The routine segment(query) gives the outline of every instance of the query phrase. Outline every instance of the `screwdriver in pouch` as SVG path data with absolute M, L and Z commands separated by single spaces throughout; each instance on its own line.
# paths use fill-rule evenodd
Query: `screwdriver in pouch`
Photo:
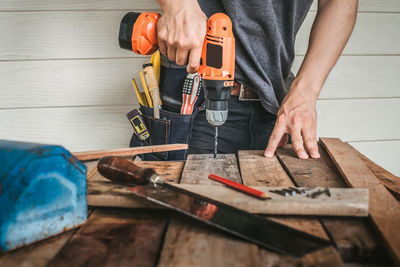
M 189 73 L 186 78 L 183 85 L 182 92 L 182 101 L 181 114 L 184 114 L 189 115 L 193 113 L 193 109 L 194 105 L 196 102 L 200 93 L 201 87 L 201 79 L 199 74 L 195 73 L 193 74 Z

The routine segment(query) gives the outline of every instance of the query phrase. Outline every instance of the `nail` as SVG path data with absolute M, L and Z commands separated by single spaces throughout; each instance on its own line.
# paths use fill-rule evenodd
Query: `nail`
M 264 155 L 264 156 L 268 157 L 272 157 L 273 155 L 272 151 L 268 150 L 267 150 Z
M 320 155 L 318 151 L 311 151 L 311 154 L 312 158 L 320 158 Z
M 308 154 L 306 152 L 302 151 L 299 153 L 300 158 L 305 159 L 309 158 L 308 157 Z

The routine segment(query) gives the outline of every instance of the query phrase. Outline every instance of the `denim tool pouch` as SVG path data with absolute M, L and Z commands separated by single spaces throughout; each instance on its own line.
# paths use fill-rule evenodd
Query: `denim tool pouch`
M 192 121 L 200 110 L 199 103 L 202 103 L 204 98 L 202 92 L 199 97 L 194 108 L 193 114 L 189 115 L 180 114 L 182 102 L 182 88 L 187 72 L 183 69 L 166 68 L 162 66 L 160 80 L 161 95 L 163 104 L 160 110 L 160 119 L 154 118 L 153 113 L 153 108 L 140 105 L 140 109 L 144 121 L 151 136 L 143 141 L 135 134 L 133 134 L 130 143 L 131 147 L 151 145 L 156 145 L 180 143 L 188 144 L 191 135 L 192 125 Z M 180 160 L 185 160 L 187 156 L 187 150 L 174 151 L 151 153 L 141 155 L 141 159 L 149 161 Z

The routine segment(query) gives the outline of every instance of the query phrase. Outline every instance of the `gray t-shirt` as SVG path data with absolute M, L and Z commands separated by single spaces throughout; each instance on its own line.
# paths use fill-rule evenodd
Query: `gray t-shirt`
M 232 21 L 236 47 L 236 59 L 235 80 L 255 90 L 261 99 L 263 107 L 268 111 L 274 114 L 278 112 L 279 107 L 288 91 L 291 83 L 294 77 L 291 72 L 291 68 L 295 55 L 294 47 L 295 37 L 313 1 L 311 0 L 198 0 L 200 6 L 205 14 L 209 17 L 213 14 L 219 12 L 225 13 L 230 17 Z M 167 63 L 168 59 L 164 58 L 162 64 L 171 66 L 171 62 Z

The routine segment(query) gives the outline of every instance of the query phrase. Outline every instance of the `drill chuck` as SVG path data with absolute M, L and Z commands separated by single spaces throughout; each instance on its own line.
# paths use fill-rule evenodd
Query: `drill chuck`
M 209 123 L 214 126 L 219 126 L 223 125 L 226 121 L 228 116 L 228 100 L 230 96 L 232 87 L 230 86 L 225 86 L 227 83 L 223 80 L 211 80 L 203 79 L 203 88 L 205 88 L 204 92 L 206 100 L 207 100 L 206 105 L 206 116 Z

